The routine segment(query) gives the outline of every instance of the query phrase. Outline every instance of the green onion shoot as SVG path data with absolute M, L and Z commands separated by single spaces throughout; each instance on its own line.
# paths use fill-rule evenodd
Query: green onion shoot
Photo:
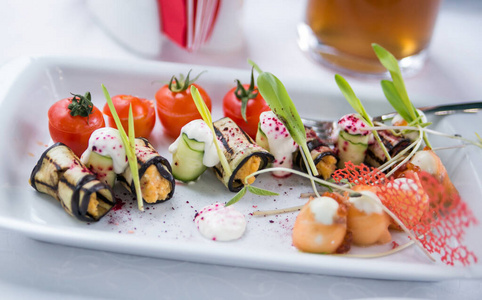
M 231 176 L 232 171 L 226 158 L 219 146 L 216 135 L 213 125 L 212 118 L 211 114 L 202 97 L 197 88 L 193 85 L 191 85 L 191 95 L 198 110 L 202 118 L 207 125 L 210 129 L 212 133 L 214 143 L 216 147 L 217 153 L 221 164 L 228 176 Z
M 140 211 L 144 211 L 142 192 L 141 193 L 139 174 L 137 160 L 135 153 L 135 137 L 133 116 L 132 109 L 131 105 L 129 109 L 128 125 L 129 135 L 128 137 L 123 127 L 119 117 L 114 106 L 111 98 L 105 86 L 102 83 L 102 88 L 110 110 L 113 117 L 118 130 L 127 155 L 129 166 L 131 170 L 133 180 L 136 192 L 136 196 L 138 204 L 138 208 Z

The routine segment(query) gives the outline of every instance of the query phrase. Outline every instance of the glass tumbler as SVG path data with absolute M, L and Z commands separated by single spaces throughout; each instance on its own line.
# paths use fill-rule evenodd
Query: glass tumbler
M 343 73 L 372 75 L 383 74 L 385 70 L 378 60 L 371 46 L 372 43 L 377 43 L 389 51 L 399 60 L 400 66 L 406 76 L 415 73 L 421 69 L 427 56 L 427 49 L 430 43 L 441 0 L 308 0 L 306 10 L 304 23 L 300 24 L 298 30 L 300 47 L 316 60 Z

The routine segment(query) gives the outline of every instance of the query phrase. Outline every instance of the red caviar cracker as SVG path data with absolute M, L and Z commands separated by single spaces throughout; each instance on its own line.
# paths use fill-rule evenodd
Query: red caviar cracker
M 404 177 L 412 183 L 408 184 L 403 181 L 398 181 L 390 178 L 387 184 L 381 186 L 377 195 L 385 206 L 410 230 L 420 222 L 421 216 L 429 209 L 429 199 L 416 173 L 411 172 Z M 400 227 L 393 221 L 394 228 L 400 229 Z
M 345 168 L 336 170 L 332 176 L 336 183 L 340 183 L 346 180 L 350 183 L 358 185 L 379 185 L 385 182 L 386 178 L 385 174 L 377 170 L 378 169 L 371 168 L 364 164 L 356 165 L 350 161 L 345 163 Z
M 429 196 L 430 202 L 430 208 L 426 213 L 422 215 L 421 220 L 417 226 L 413 229 L 415 234 L 424 247 L 431 253 L 437 253 L 441 255 L 441 260 L 447 264 L 452 265 L 457 261 L 461 263 L 465 266 L 473 262 L 477 262 L 477 258 L 474 253 L 467 248 L 463 243 L 466 228 L 479 223 L 468 206 L 460 197 L 458 193 L 448 193 L 444 185 L 433 176 L 426 172 L 420 172 L 419 175 L 422 185 Z
M 426 250 L 430 253 L 436 253 L 440 255 L 441 261 L 449 265 L 453 265 L 458 262 L 465 266 L 478 261 L 476 255 L 463 244 L 466 229 L 472 225 L 476 225 L 478 222 L 469 207 L 460 197 L 457 191 L 453 192 L 428 172 L 409 172 L 404 176 L 415 181 L 419 189 L 410 188 L 400 189 L 392 178 L 388 178 L 382 173 L 376 169 L 362 165 L 358 166 L 348 162 L 343 169 L 336 170 L 333 176 L 335 182 L 341 183 L 345 180 L 352 184 L 377 185 L 381 187 L 377 195 L 386 207 L 403 222 L 405 226 L 411 230 Z M 420 195 L 425 192 L 428 196 L 428 203 L 416 199 Z

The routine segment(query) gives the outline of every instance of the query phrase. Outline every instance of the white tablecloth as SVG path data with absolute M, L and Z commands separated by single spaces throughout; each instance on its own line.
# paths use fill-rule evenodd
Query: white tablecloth
M 355 278 L 300 274 L 218 266 L 116 254 L 56 245 L 35 241 L 14 232 L 0 229 L 0 299 L 70 299 L 123 298 L 140 299 L 144 298 L 167 299 L 193 298 L 208 299 L 277 299 L 340 299 L 400 297 L 438 299 L 480 299 L 482 295 L 482 280 L 454 280 L 432 283 L 372 280 Z M 148 59 L 204 65 L 211 65 L 249 69 L 245 58 L 250 58 L 281 78 L 304 76 L 327 83 L 333 82 L 334 72 L 312 62 L 299 49 L 296 43 L 296 25 L 302 18 L 304 2 L 294 0 L 262 1 L 248 0 L 244 2 L 241 21 L 244 41 L 241 49 L 227 53 L 211 51 L 188 53 L 165 40 L 158 54 L 148 57 L 137 55 L 117 42 L 99 26 L 82 0 L 20 0 L 0 0 L 0 65 L 20 56 L 55 55 L 70 55 L 88 57 L 105 57 L 121 59 Z M 414 97 L 415 104 L 427 104 L 435 100 L 440 102 L 480 100 L 482 96 L 482 35 L 482 1 L 447 1 L 443 5 L 436 28 L 427 65 L 419 74 L 406 80 L 408 90 Z M 356 91 L 379 91 L 378 80 L 349 78 Z

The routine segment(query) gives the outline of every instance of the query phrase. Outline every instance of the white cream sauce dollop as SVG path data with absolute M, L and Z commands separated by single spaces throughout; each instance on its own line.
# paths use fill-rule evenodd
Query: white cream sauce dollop
M 201 119 L 197 119 L 190 122 L 182 127 L 180 135 L 169 147 L 168 149 L 170 153 L 176 152 L 181 138 L 183 133 L 186 134 L 189 139 L 204 143 L 204 149 L 203 164 L 207 167 L 213 167 L 219 163 L 219 158 L 217 152 L 216 147 L 213 141 L 213 137 L 212 132 L 208 125 Z
M 325 196 L 321 196 L 313 199 L 309 203 L 309 207 L 314 216 L 315 222 L 321 223 L 325 225 L 332 225 L 338 214 L 339 205 L 337 201 L 330 197 Z
M 284 124 L 280 121 L 272 111 L 267 111 L 260 114 L 260 128 L 267 138 L 269 147 L 269 151 L 275 158 L 273 163 L 273 167 L 281 167 L 292 168 L 293 164 L 293 160 L 292 153 L 298 149 L 298 146 L 291 136 Z M 273 171 L 273 175 L 277 177 L 285 177 L 291 174 L 289 172 L 281 171 Z
M 113 162 L 113 168 L 114 172 L 118 174 L 122 173 L 127 168 L 128 162 L 124 146 L 118 130 L 114 128 L 109 127 L 106 127 L 95 130 L 90 137 L 88 147 L 81 157 L 81 162 L 85 164 L 88 162 L 90 154 L 94 152 L 100 155 L 105 156 L 112 158 Z
M 215 204 L 209 205 L 201 209 L 195 218 L 195 223 L 201 235 L 208 239 L 215 241 L 229 241 L 239 239 L 244 233 L 246 229 L 246 221 L 244 215 L 231 206 L 225 207 L 224 204 L 216 203 Z

